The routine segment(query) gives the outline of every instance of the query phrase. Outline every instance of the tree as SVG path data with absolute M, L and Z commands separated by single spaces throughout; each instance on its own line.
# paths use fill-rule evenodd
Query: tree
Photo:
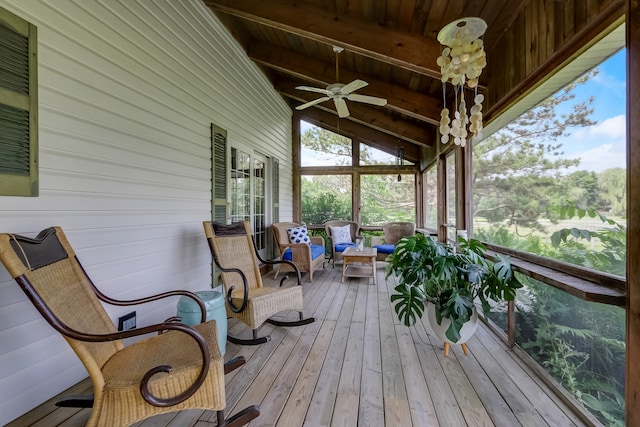
M 317 176 L 304 176 L 301 180 L 302 185 L 301 190 L 302 198 L 301 202 L 302 212 L 302 221 L 310 225 L 319 225 L 328 220 L 334 219 L 341 220 L 350 220 L 352 216 L 351 213 L 351 183 L 350 176 L 340 175 L 321 175 Z
M 316 156 L 322 158 L 322 160 L 333 160 L 333 165 L 350 165 L 352 154 L 352 143 L 351 139 L 342 136 L 338 134 L 316 126 L 312 126 L 301 135 L 301 146 L 316 153 Z
M 598 71 L 593 70 L 567 86 L 512 122 L 496 134 L 475 145 L 473 162 L 474 216 L 484 217 L 491 222 L 506 222 L 515 227 L 524 226 L 536 229 L 543 228 L 538 219 L 547 211 L 547 204 L 550 198 L 563 197 L 558 182 L 568 168 L 579 164 L 579 160 L 562 158 L 562 143 L 558 142 L 559 138 L 567 135 L 571 129 L 588 126 L 595 124 L 589 117 L 593 111 L 591 107 L 593 97 L 581 102 L 575 102 L 574 89 L 596 75 Z M 570 104 L 569 113 L 559 114 L 558 111 Z
M 562 194 L 570 201 L 577 206 L 586 207 L 600 207 L 604 204 L 600 196 L 598 178 L 595 172 L 581 170 L 572 173 L 563 179 L 560 186 Z
M 611 215 L 626 216 L 626 170 L 622 168 L 612 168 L 604 171 L 598 175 L 598 181 L 602 198 Z

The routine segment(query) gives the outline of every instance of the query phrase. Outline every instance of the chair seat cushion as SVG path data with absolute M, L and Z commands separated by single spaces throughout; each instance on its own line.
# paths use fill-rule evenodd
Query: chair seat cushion
M 313 260 L 317 259 L 320 256 L 324 257 L 325 251 L 325 247 L 321 245 L 310 244 L 311 251 L 311 255 Z M 287 248 L 284 253 L 282 257 L 282 259 L 290 261 L 292 261 L 292 259 L 291 248 Z
M 393 253 L 395 249 L 395 245 L 391 244 L 380 244 L 373 247 L 376 248 L 378 253 L 391 254 Z
M 339 253 L 344 251 L 345 250 L 349 247 L 354 247 L 358 246 L 354 243 L 344 243 L 342 244 L 336 244 L 334 245 L 335 251 Z

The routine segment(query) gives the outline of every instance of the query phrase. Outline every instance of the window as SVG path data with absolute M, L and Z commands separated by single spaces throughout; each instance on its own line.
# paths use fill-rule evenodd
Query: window
M 308 166 L 348 166 L 352 165 L 352 143 L 351 139 L 329 131 L 314 125 L 302 121 L 301 124 L 303 142 L 301 148 L 301 164 L 303 167 Z
M 363 174 L 360 179 L 361 189 L 361 218 L 362 224 L 380 226 L 387 222 L 401 221 L 416 222 L 415 209 L 415 174 Z
M 577 264 L 570 276 L 589 277 L 594 284 L 608 286 L 605 278 L 616 275 L 623 281 L 626 270 L 626 143 L 624 131 L 626 122 L 625 59 L 624 51 L 620 51 L 590 71 L 546 98 L 536 106 L 473 147 L 473 184 L 474 238 L 505 247 L 527 257 L 529 252 L 547 259 L 537 266 L 552 265 L 557 261 Z M 517 277 L 525 286 L 516 293 L 513 321 L 508 327 L 507 312 L 492 314 L 491 319 L 503 329 L 511 328 L 515 342 L 532 357 L 602 422 L 607 425 L 624 425 L 625 309 L 584 300 L 554 286 L 548 275 L 521 275 Z M 599 276 L 595 269 L 609 274 Z M 563 284 L 573 286 L 565 278 Z
M 457 198 L 456 185 L 456 151 L 454 150 L 445 156 L 445 199 L 447 231 L 447 239 L 453 242 L 457 241 L 456 240 L 457 210 L 456 209 Z
M 473 176 L 474 235 L 484 241 L 610 273 L 623 277 L 625 272 L 627 214 L 626 210 L 625 83 L 625 53 L 620 51 L 540 103 L 474 147 Z
M 328 220 L 351 220 L 352 216 L 352 179 L 351 175 L 305 175 L 301 177 L 301 199 L 302 221 L 308 225 L 321 225 Z
M 0 8 L 0 195 L 19 196 L 38 196 L 38 177 L 37 158 L 38 150 L 37 91 L 37 30 L 35 26 L 10 13 Z
M 433 166 L 428 169 L 424 175 L 424 192 L 425 214 L 425 228 L 435 231 L 438 231 L 438 225 L 437 210 L 438 206 L 437 167 Z

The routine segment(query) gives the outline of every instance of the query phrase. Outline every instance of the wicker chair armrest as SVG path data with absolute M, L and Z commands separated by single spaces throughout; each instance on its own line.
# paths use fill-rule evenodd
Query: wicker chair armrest
M 175 290 L 153 295 L 146 297 L 130 300 L 119 300 L 109 297 L 102 293 L 96 288 L 95 289 L 97 294 L 100 300 L 101 300 L 112 305 L 123 306 L 138 305 L 174 296 L 186 296 L 193 299 L 200 307 L 201 313 L 201 323 L 206 322 L 206 307 L 201 299 L 195 293 L 185 290 Z
M 235 286 L 231 286 L 227 291 L 226 299 L 229 309 L 235 313 L 239 313 L 243 312 L 246 308 L 248 304 L 248 298 L 249 290 L 248 281 L 246 276 L 242 270 L 235 268 L 222 268 L 216 261 L 216 265 L 220 271 L 227 273 L 235 273 L 239 274 L 242 280 L 243 284 L 243 300 L 241 306 L 239 307 L 234 306 L 233 302 L 232 293 L 235 290 Z

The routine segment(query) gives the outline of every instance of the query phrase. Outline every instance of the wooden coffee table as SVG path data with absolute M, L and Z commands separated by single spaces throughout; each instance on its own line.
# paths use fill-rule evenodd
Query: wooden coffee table
M 363 248 L 362 250 L 358 251 L 356 247 L 348 247 L 343 253 L 343 259 L 342 282 L 344 282 L 345 277 L 363 277 L 372 278 L 374 284 L 377 284 L 376 273 L 376 263 L 377 249 L 368 247 Z

